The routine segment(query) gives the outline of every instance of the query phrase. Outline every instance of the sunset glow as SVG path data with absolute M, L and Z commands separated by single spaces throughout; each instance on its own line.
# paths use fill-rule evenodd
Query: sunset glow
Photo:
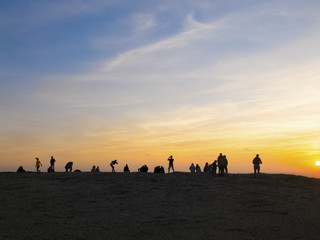
M 172 154 L 175 159 L 175 170 L 186 171 L 192 162 L 198 163 L 203 167 L 206 162 L 212 163 L 221 151 L 228 157 L 231 172 L 252 172 L 252 159 L 259 153 L 262 161 L 261 171 L 271 173 L 289 173 L 320 177 L 320 170 L 313 165 L 320 156 L 320 29 L 319 1 L 230 1 L 152 1 L 119 1 L 70 1 L 6 1 L 0 3 L 0 53 L 0 107 L 1 111 L 0 138 L 0 171 L 15 171 L 21 164 L 28 170 L 34 170 L 34 158 L 38 156 L 44 165 L 43 170 L 49 165 L 50 156 L 55 156 L 57 171 L 62 171 L 67 161 L 74 161 L 74 167 L 88 172 L 92 165 L 100 165 L 101 171 L 110 171 L 109 162 L 118 158 L 119 164 L 116 168 L 120 172 L 127 163 L 133 171 L 145 163 L 152 168 L 157 165 L 168 166 L 167 158 Z

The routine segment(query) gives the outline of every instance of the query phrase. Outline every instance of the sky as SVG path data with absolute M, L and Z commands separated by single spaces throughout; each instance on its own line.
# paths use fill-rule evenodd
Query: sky
M 35 157 L 39 157 L 45 172 L 51 156 L 55 157 L 57 170 L 62 172 L 67 161 L 73 161 L 75 169 L 89 171 L 93 165 L 99 165 L 102 171 L 111 171 L 109 164 L 114 159 L 118 160 L 117 171 L 121 171 L 126 163 L 133 172 L 146 163 L 151 170 L 159 164 L 167 168 L 169 155 L 173 155 L 176 171 L 187 171 L 192 162 L 203 167 L 206 162 L 212 163 L 221 152 L 227 156 L 229 163 L 229 171 L 233 173 L 247 173 L 253 171 L 252 160 L 258 152 L 263 162 L 261 172 L 298 174 L 320 178 L 320 168 L 314 164 L 320 160 L 320 2 L 316 0 L 208 0 L 199 1 L 185 0 L 169 1 L 135 0 L 73 0 L 39 1 L 5 0 L 0 3 L 0 171 L 15 171 L 21 164 L 27 170 L 34 170 Z

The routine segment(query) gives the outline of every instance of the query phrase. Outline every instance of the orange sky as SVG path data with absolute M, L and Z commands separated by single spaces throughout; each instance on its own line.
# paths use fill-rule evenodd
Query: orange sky
M 26 142 L 18 135 L 16 139 L 12 139 L 12 143 L 8 142 L 2 149 L 2 156 L 6 156 L 6 160 L 2 162 L 3 170 L 15 171 L 18 166 L 22 165 L 28 170 L 34 170 L 35 157 L 39 157 L 44 165 L 43 172 L 49 165 L 49 159 L 52 154 L 56 160 L 56 169 L 63 172 L 65 163 L 69 161 L 74 161 L 74 168 L 78 168 L 84 171 L 89 171 L 93 165 L 99 165 L 102 171 L 110 171 L 109 163 L 116 158 L 119 163 L 115 170 L 122 171 L 124 165 L 128 163 L 132 171 L 136 171 L 141 165 L 147 164 L 151 170 L 158 165 L 162 165 L 166 168 L 168 163 L 167 159 L 172 153 L 175 159 L 175 167 L 177 171 L 187 171 L 189 166 L 192 162 L 203 167 L 206 162 L 212 163 L 217 157 L 220 152 L 226 155 L 229 161 L 229 172 L 234 173 L 245 173 L 252 172 L 252 160 L 257 152 L 263 160 L 262 172 L 273 173 L 288 173 L 299 174 L 316 177 L 320 176 L 320 168 L 315 165 L 315 161 L 320 159 L 319 148 L 317 144 L 319 132 L 295 134 L 286 134 L 286 138 L 282 136 L 275 137 L 269 136 L 267 133 L 247 136 L 238 134 L 233 137 L 216 134 L 201 134 L 197 131 L 187 131 L 173 130 L 167 131 L 162 128 L 162 132 L 149 134 L 145 133 L 119 133 L 100 134 L 96 136 L 76 136 L 58 140 L 51 135 Z M 24 142 L 18 146 L 13 144 L 19 139 Z

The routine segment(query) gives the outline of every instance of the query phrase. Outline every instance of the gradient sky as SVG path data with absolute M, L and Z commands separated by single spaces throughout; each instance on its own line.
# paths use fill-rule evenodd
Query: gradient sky
M 115 158 L 119 160 L 118 171 L 127 163 L 133 171 L 145 163 L 151 168 L 157 165 L 167 166 L 166 158 L 173 153 L 176 170 L 186 171 L 192 162 L 202 165 L 213 162 L 221 151 L 228 156 L 230 173 L 252 172 L 252 159 L 259 152 L 263 162 L 262 171 L 272 173 L 276 172 L 300 174 L 320 177 L 320 168 L 315 166 L 315 161 L 320 159 L 320 1 L 316 0 L 215 0 L 205 1 L 181 0 L 177 1 L 85 0 L 31 1 L 11 0 L 0 3 L 0 171 L 15 171 L 20 164 L 28 170 L 34 170 L 35 157 L 39 157 L 46 171 L 51 154 L 56 158 L 57 169 L 62 171 L 67 161 L 74 161 L 74 167 L 89 171 L 92 165 L 100 165 L 101 171 L 110 171 L 109 162 Z

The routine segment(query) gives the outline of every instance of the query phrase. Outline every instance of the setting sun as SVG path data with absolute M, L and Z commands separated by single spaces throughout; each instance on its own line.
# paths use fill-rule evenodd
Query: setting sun
M 320 161 L 316 161 L 315 164 L 318 166 L 320 166 Z

